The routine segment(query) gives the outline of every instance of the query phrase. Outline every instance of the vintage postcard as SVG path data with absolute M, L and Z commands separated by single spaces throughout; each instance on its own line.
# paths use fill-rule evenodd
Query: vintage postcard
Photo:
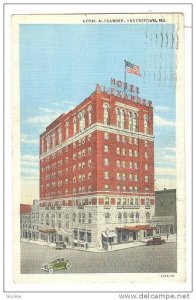
M 184 136 L 184 41 L 183 37 L 184 19 L 182 13 L 158 14 L 143 14 L 12 15 L 12 43 L 13 141 L 14 171 L 13 184 L 13 209 L 19 213 L 14 215 L 14 283 L 65 283 L 65 290 L 72 282 L 87 283 L 186 283 L 185 210 Z

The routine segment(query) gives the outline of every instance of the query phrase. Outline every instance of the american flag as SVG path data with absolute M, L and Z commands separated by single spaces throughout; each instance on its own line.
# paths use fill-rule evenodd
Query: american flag
M 127 74 L 128 73 L 132 73 L 130 74 L 141 76 L 139 66 L 137 66 L 125 60 L 125 65 Z

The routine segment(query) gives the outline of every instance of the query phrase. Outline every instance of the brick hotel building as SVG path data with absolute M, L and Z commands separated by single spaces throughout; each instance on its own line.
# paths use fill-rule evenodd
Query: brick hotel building
M 80 104 L 67 113 L 60 116 L 46 128 L 40 137 L 40 197 L 39 234 L 41 240 L 51 243 L 58 241 L 64 241 L 71 246 L 101 247 L 105 245 L 123 243 L 139 240 L 153 234 L 154 229 L 150 224 L 150 220 L 154 215 L 155 211 L 154 188 L 154 148 L 153 125 L 153 108 L 151 102 L 136 100 L 140 98 L 125 99 L 111 92 L 109 93 L 97 87 L 94 92 Z

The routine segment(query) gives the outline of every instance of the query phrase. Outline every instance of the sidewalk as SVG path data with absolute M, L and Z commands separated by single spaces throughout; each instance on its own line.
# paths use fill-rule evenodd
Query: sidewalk
M 83 247 L 75 247 L 67 246 L 67 248 L 65 250 L 67 249 L 74 250 L 89 252 L 98 252 L 102 253 L 120 250 L 134 247 L 145 246 L 147 241 L 150 239 L 145 239 L 141 241 L 133 241 L 128 243 L 124 243 L 115 245 L 109 245 L 108 250 L 107 250 L 100 248 L 90 248 L 86 249 Z M 54 243 L 42 242 L 44 241 L 31 240 L 21 239 L 21 242 L 29 243 L 34 244 L 51 247 L 55 248 L 55 244 Z M 172 234 L 168 236 L 168 240 L 166 235 L 161 236 L 162 239 L 165 239 L 165 242 L 168 243 L 175 243 L 176 241 L 176 234 Z

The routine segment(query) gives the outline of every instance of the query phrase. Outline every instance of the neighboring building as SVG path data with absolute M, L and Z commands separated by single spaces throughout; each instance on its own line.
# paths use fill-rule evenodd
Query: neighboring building
M 38 240 L 40 238 L 39 233 L 39 200 L 33 200 L 33 203 L 31 211 L 31 239 L 36 240 Z
M 92 94 L 73 110 L 60 116 L 48 126 L 40 137 L 40 232 L 42 241 L 53 242 L 62 240 L 73 246 L 79 245 L 84 246 L 87 242 L 89 247 L 101 247 L 105 242 L 120 243 L 141 239 L 148 235 L 152 235 L 154 228 L 149 222 L 150 218 L 154 216 L 155 212 L 154 181 L 154 147 L 153 124 L 153 108 L 151 102 L 144 101 L 137 97 L 133 97 L 129 100 L 104 92 L 98 88 Z
M 155 191 L 155 217 L 153 221 L 152 219 L 153 225 L 154 225 L 158 227 L 161 234 L 168 233 L 176 233 L 177 231 L 177 222 L 176 201 L 176 189 L 166 189 L 159 191 Z
M 32 205 L 22 204 L 20 204 L 20 223 L 21 231 L 20 229 L 21 237 L 22 238 L 27 239 L 31 239 L 31 211 Z

